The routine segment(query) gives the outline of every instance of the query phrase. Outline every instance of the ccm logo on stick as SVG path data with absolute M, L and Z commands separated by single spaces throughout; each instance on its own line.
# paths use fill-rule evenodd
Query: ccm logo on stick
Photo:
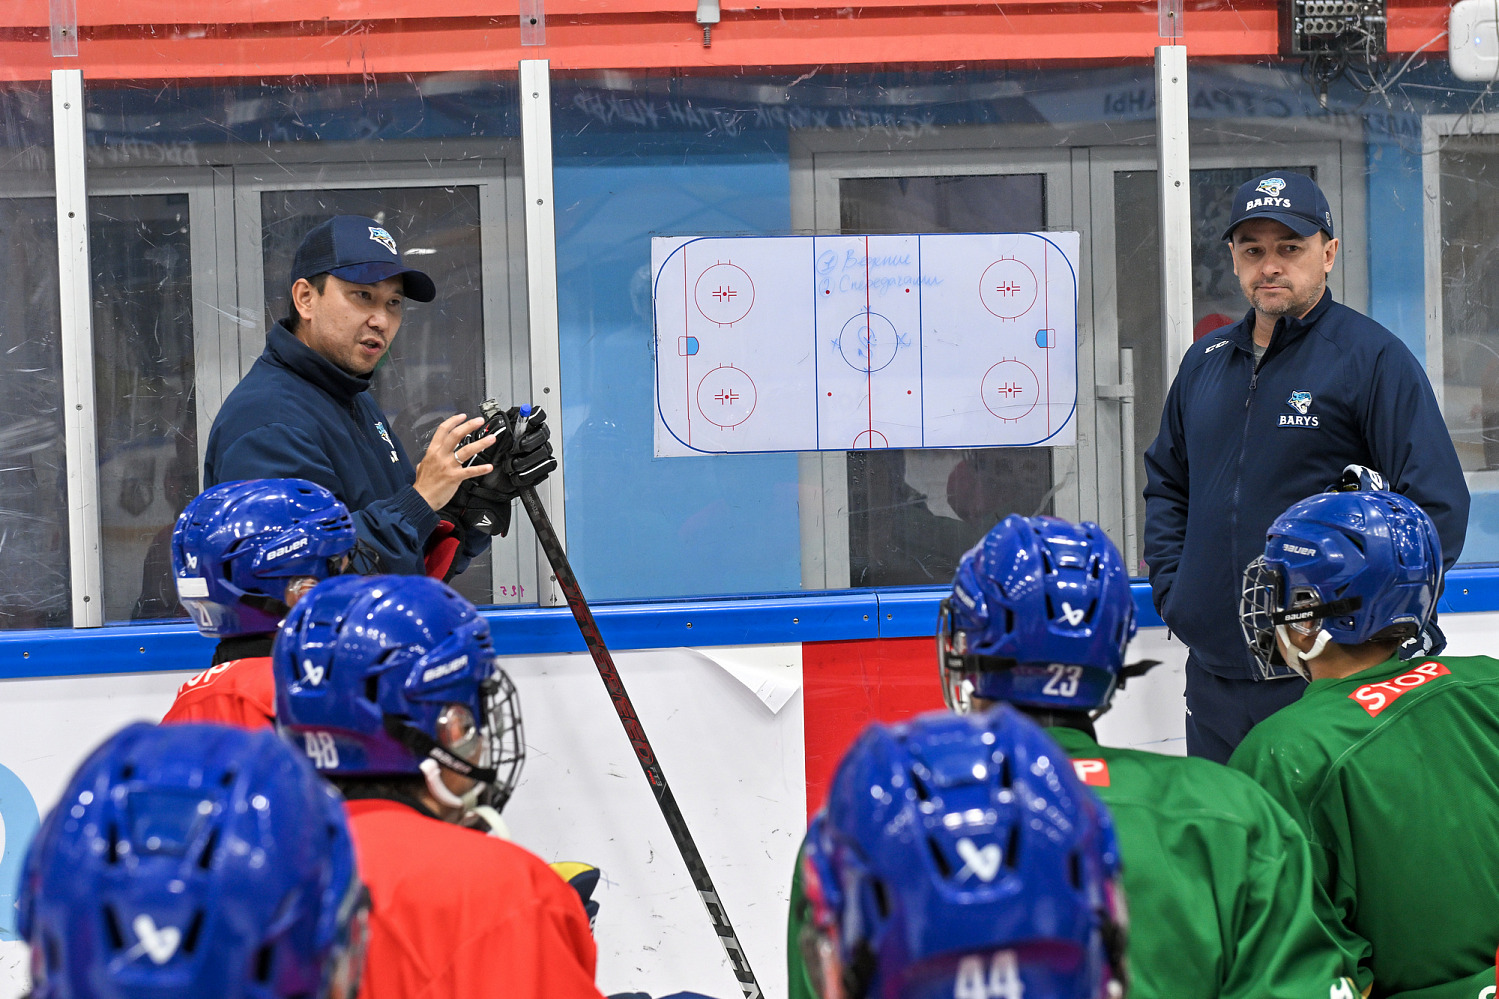
M 1377 716 L 1407 691 L 1423 685 L 1436 677 L 1450 674 L 1450 670 L 1440 662 L 1431 661 L 1425 663 L 1406 673 L 1386 681 L 1364 685 L 1355 689 L 1349 696 L 1363 707 L 1371 717 Z

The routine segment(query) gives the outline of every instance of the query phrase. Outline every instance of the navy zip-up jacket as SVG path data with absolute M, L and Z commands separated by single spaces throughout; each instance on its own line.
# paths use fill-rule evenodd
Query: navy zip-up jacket
M 1445 568 L 1453 566 L 1464 544 L 1470 498 L 1456 452 L 1426 375 L 1404 343 L 1378 323 L 1338 303 L 1327 292 L 1303 319 L 1282 318 L 1256 371 L 1252 337 L 1255 313 L 1197 342 L 1188 351 L 1167 396 L 1158 436 L 1146 452 L 1144 548 L 1156 609 L 1207 671 L 1233 679 L 1259 676 L 1237 620 L 1243 568 L 1263 552 L 1268 526 L 1294 502 L 1325 490 L 1351 462 L 1383 472 L 1391 488 L 1412 498 L 1432 517 L 1440 536 Z
M 390 432 L 389 423 L 369 393 L 370 379 L 348 374 L 296 338 L 282 323 L 268 331 L 264 353 L 227 397 L 210 430 L 204 467 L 204 487 L 242 479 L 293 477 L 311 480 L 331 490 L 351 511 L 359 539 L 377 550 L 389 573 L 424 575 L 424 544 L 440 519 L 414 487 L 415 470 L 398 439 Z M 464 539 L 452 564 L 458 572 L 488 544 L 489 538 L 477 532 Z

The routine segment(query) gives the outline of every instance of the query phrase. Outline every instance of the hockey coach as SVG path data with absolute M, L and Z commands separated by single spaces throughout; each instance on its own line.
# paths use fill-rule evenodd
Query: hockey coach
M 1158 436 L 1147 450 L 1145 553 L 1156 607 L 1170 630 L 1189 647 L 1186 684 L 1187 753 L 1224 762 L 1253 725 L 1299 697 L 1307 683 L 1287 667 L 1256 668 L 1236 618 L 1245 565 L 1263 551 L 1265 532 L 1280 510 L 1337 482 L 1346 466 L 1359 465 L 1382 472 L 1388 489 L 1405 494 L 1423 508 L 1439 529 L 1445 569 L 1455 563 L 1464 543 L 1470 499 L 1456 452 L 1427 378 L 1416 358 L 1390 330 L 1332 299 L 1325 282 L 1340 249 L 1328 201 L 1313 180 L 1297 173 L 1276 170 L 1239 187 L 1224 237 L 1250 310 L 1242 320 L 1198 341 L 1188 351 L 1168 392 Z M 1440 632 L 1433 627 L 1408 646 L 1408 655 L 1440 652 Z
M 210 431 L 204 469 L 204 488 L 230 481 L 265 478 L 302 478 L 326 487 L 351 510 L 360 544 L 377 554 L 384 572 L 452 577 L 489 545 L 490 534 L 462 528 L 462 517 L 445 514 L 463 484 L 491 473 L 499 463 L 508 471 L 528 446 L 537 451 L 524 466 L 536 470 L 524 483 L 533 486 L 554 466 L 544 424 L 533 415 L 520 449 L 509 432 L 487 436 L 464 443 L 486 420 L 457 413 L 440 424 L 419 463 L 414 466 L 369 391 L 373 372 L 400 329 L 405 301 L 430 302 L 437 296 L 433 280 L 422 271 L 406 266 L 392 234 L 371 218 L 343 214 L 309 230 L 295 254 L 290 275 L 290 315 L 269 329 L 263 354 L 226 399 Z M 469 461 L 482 453 L 486 461 Z

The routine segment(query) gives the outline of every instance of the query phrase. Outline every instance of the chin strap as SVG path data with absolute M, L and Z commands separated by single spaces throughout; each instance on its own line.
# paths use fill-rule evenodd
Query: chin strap
M 477 803 L 483 785 L 477 783 L 460 796 L 453 793 L 442 779 L 442 767 L 436 760 L 429 758 L 420 761 L 419 767 L 424 776 L 429 793 L 440 803 L 450 808 L 461 809 L 466 813 L 472 810 Z
M 1287 662 L 1289 666 L 1304 678 L 1310 680 L 1310 672 L 1305 664 L 1323 653 L 1333 637 L 1325 628 L 1319 628 L 1312 649 L 1302 653 L 1291 640 L 1287 624 L 1278 624 L 1275 629 L 1283 647 L 1291 651 L 1297 662 Z

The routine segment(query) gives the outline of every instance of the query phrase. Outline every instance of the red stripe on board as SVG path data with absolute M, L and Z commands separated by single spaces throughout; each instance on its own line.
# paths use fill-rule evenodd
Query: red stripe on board
M 923 711 L 944 708 L 938 677 L 934 638 L 917 638 L 803 643 L 803 668 L 807 802 L 809 816 L 822 805 L 828 785 L 839 761 L 859 733 L 872 721 L 898 722 Z

